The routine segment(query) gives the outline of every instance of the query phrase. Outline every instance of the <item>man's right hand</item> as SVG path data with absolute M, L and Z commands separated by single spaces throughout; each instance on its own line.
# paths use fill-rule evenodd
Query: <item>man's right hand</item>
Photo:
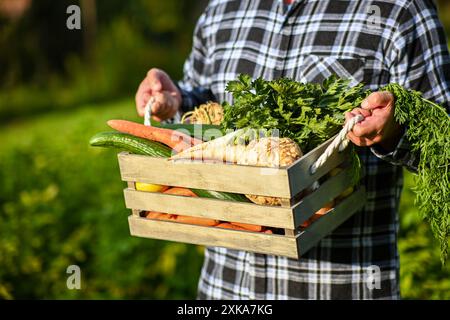
M 144 116 L 145 107 L 149 99 L 153 97 L 155 101 L 152 105 L 152 116 L 155 120 L 160 121 L 172 118 L 177 113 L 181 106 L 182 98 L 179 90 L 169 76 L 162 70 L 155 68 L 153 68 L 148 71 L 146 78 L 140 84 L 135 97 L 137 111 L 140 116 Z

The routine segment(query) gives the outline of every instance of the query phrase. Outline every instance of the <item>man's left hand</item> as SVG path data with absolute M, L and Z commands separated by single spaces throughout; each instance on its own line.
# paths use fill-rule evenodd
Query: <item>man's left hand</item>
M 394 120 L 394 96 L 387 90 L 382 92 L 375 92 L 371 94 L 361 103 L 361 107 L 345 113 L 346 121 L 359 114 L 363 115 L 365 119 L 355 125 L 352 131 L 347 136 L 353 143 L 359 146 L 372 146 L 378 143 L 385 151 L 389 152 L 393 150 L 397 144 L 402 134 L 402 127 Z

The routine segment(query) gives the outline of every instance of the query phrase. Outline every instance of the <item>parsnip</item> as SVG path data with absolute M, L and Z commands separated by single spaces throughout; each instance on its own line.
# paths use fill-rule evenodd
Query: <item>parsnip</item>
M 214 140 L 197 145 L 172 156 L 172 160 L 182 159 L 201 160 L 214 160 L 243 165 L 248 165 L 266 167 L 287 167 L 303 155 L 298 145 L 292 140 L 288 138 L 266 137 L 254 139 L 247 144 L 244 143 L 245 139 L 241 139 L 246 132 L 239 130 Z M 281 199 L 276 197 L 270 197 L 258 195 L 245 195 L 248 199 L 255 203 L 265 205 L 281 205 Z
M 171 157 L 172 160 L 182 159 L 201 160 L 215 160 L 244 165 L 249 165 L 265 167 L 284 167 L 289 165 L 302 156 L 302 152 L 296 143 L 292 140 L 288 138 L 266 137 L 252 140 L 246 145 L 241 137 L 244 132 L 240 130 L 219 138 L 195 146 L 185 150 Z

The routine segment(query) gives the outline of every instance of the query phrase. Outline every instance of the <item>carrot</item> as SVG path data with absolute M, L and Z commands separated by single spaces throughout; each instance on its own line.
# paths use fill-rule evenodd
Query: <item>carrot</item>
M 216 226 L 216 227 L 230 229 L 234 230 L 249 231 L 256 232 L 271 233 L 273 232 L 269 230 L 265 230 L 263 227 L 255 225 L 241 223 L 227 222 L 221 222 L 221 223 Z
M 320 209 L 312 216 L 306 221 L 302 224 L 300 226 L 304 228 L 308 227 L 310 225 L 314 222 L 316 221 L 324 215 L 328 213 L 333 207 L 335 203 L 335 201 L 333 200 L 325 204 L 325 206 Z
M 236 230 L 247 231 L 246 229 L 239 226 L 237 226 L 227 222 L 223 222 L 219 224 L 215 227 L 230 229 Z
M 180 152 L 193 146 L 202 143 L 202 141 L 191 137 L 178 131 L 169 129 L 150 126 L 146 126 L 138 123 L 124 120 L 109 120 L 107 123 L 110 127 L 118 131 L 130 134 L 135 136 L 162 143 L 168 146 L 177 152 Z
M 219 224 L 219 222 L 220 221 L 211 219 L 180 215 L 171 214 L 156 212 L 149 212 L 146 214 L 146 218 L 160 220 L 174 221 L 182 223 L 192 224 L 204 226 L 215 226 Z
M 174 220 L 176 216 L 171 214 L 156 212 L 147 212 L 146 217 L 147 218 L 151 219 L 164 220 Z
M 170 220 L 182 223 L 192 224 L 204 226 L 215 226 L 219 224 L 218 220 L 190 216 L 170 214 L 154 212 L 149 212 L 147 215 L 148 218 L 163 220 Z M 178 187 L 174 187 L 162 192 L 168 194 L 186 196 L 193 197 L 197 197 L 197 195 L 193 193 L 190 189 Z
M 320 216 L 325 215 L 329 210 L 333 209 L 334 204 L 334 200 L 331 200 L 331 201 L 325 204 L 324 207 L 323 207 L 316 212 L 315 215 Z
M 219 224 L 219 221 L 217 220 L 212 219 L 195 217 L 182 215 L 178 215 L 175 219 L 176 222 L 192 224 L 204 226 L 215 226 Z
M 243 228 L 247 230 L 258 232 L 262 231 L 263 229 L 263 227 L 259 225 L 250 224 L 234 222 L 229 222 L 233 225 Z
M 168 194 L 176 195 L 193 197 L 197 197 L 198 196 L 189 189 L 180 187 L 173 187 L 169 189 L 163 192 L 163 193 Z

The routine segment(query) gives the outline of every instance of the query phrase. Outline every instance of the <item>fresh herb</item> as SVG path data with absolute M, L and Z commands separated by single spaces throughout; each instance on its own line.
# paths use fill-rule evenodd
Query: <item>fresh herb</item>
M 338 133 L 345 121 L 344 112 L 349 111 L 358 106 L 368 93 L 363 89 L 363 84 L 350 88 L 348 80 L 339 79 L 333 76 L 324 81 L 323 84 L 303 83 L 284 78 L 271 81 L 267 81 L 260 78 L 253 80 L 247 75 L 240 75 L 237 81 L 230 81 L 225 89 L 233 94 L 234 101 L 233 105 L 224 102 L 224 118 L 222 123 L 223 129 L 238 129 L 242 128 L 265 129 L 278 129 L 280 137 L 288 137 L 298 143 L 302 151 L 306 153 Z
M 364 89 L 362 83 L 351 88 L 348 81 L 331 76 L 321 84 L 301 83 L 287 78 L 267 81 L 260 78 L 253 80 L 249 75 L 240 75 L 236 81 L 230 81 L 227 85 L 227 91 L 232 93 L 234 100 L 232 105 L 224 102 L 224 118 L 222 124 L 224 130 L 245 128 L 279 130 L 279 137 L 288 137 L 297 142 L 304 153 L 308 152 L 338 133 L 345 121 L 343 113 L 359 106 L 363 99 L 369 95 L 370 91 Z M 431 228 L 441 247 L 441 258 L 443 263 L 447 258 L 450 229 L 450 125 L 449 116 L 444 108 L 423 98 L 419 92 L 407 90 L 397 84 L 391 84 L 381 89 L 390 91 L 395 97 L 395 119 L 407 128 L 406 135 L 412 146 L 411 151 L 420 155 L 415 191 L 416 195 L 416 202 L 423 218 L 430 223 Z M 352 161 L 355 168 L 360 166 L 358 157 L 353 149 Z

